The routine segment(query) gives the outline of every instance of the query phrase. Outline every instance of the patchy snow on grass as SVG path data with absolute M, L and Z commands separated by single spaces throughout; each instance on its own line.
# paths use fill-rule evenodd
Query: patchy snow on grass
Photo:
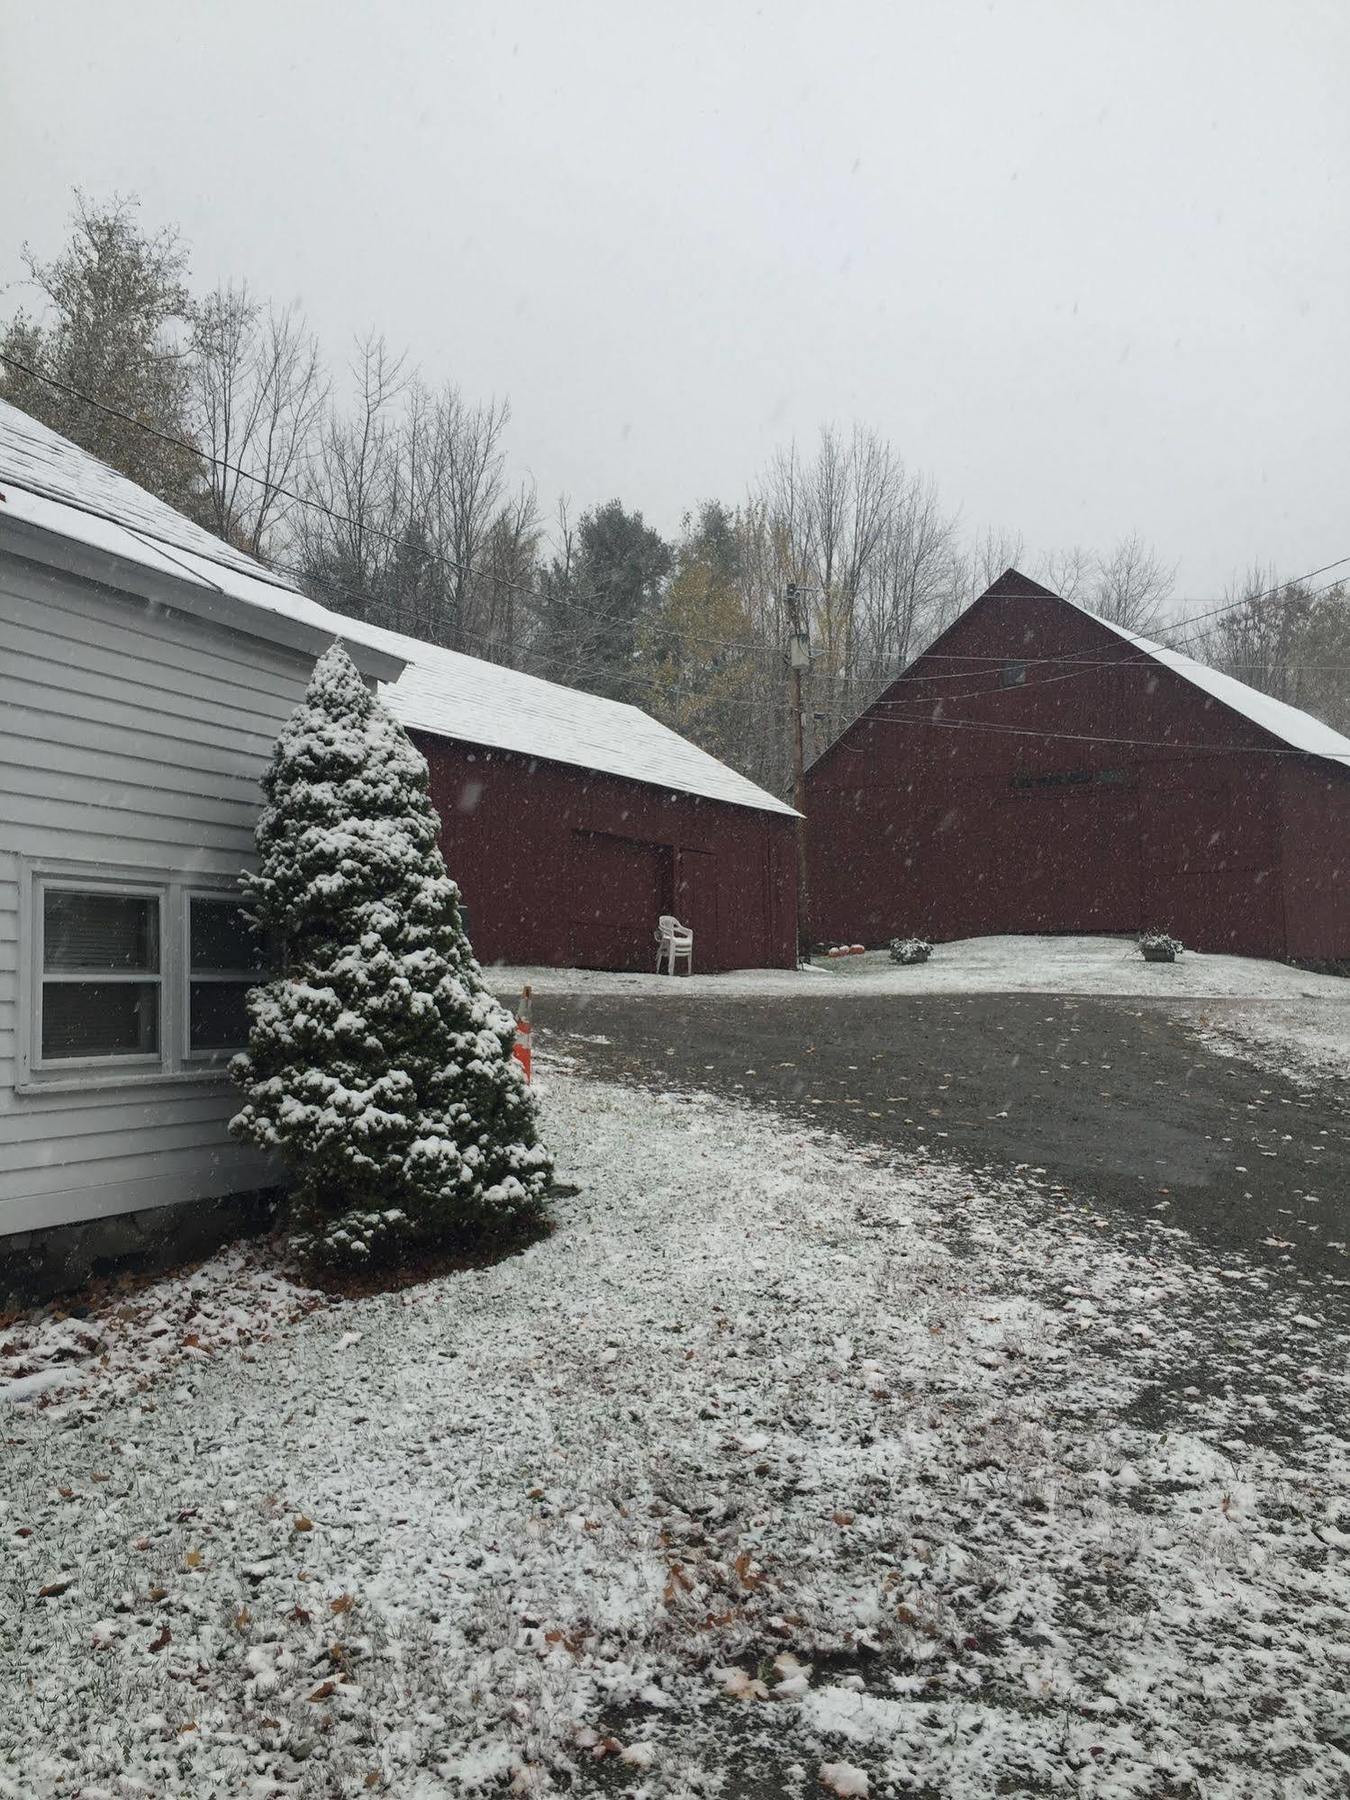
M 1196 1022 L 1198 1038 L 1217 1054 L 1237 1056 L 1310 1085 L 1350 1075 L 1350 1005 L 1335 1000 L 1307 998 L 1298 1002 L 1251 1006 L 1234 1003 L 1212 1002 Z
M 935 944 L 930 961 L 908 966 L 893 964 L 886 948 L 837 959 L 818 959 L 810 970 L 764 969 L 689 976 L 549 968 L 487 967 L 484 975 L 496 994 L 513 997 L 526 982 L 538 993 L 656 994 L 678 990 L 683 997 L 807 993 L 815 999 L 825 992 L 876 995 L 1027 992 L 1184 1000 L 1201 999 L 1324 1000 L 1330 1012 L 1339 1009 L 1345 1035 L 1350 1042 L 1350 981 L 1262 959 L 1185 951 L 1174 964 L 1148 964 L 1130 936 L 989 936 Z
M 99 1298 L 73 1314 L 58 1303 L 0 1324 L 0 1407 L 50 1400 L 58 1393 L 120 1397 L 149 1388 L 158 1379 L 269 1340 L 275 1332 L 329 1302 L 323 1293 L 299 1288 L 277 1269 L 268 1248 L 235 1244 L 187 1274 L 178 1273 L 145 1283 L 111 1284 Z
M 494 992 L 509 1000 L 528 982 L 537 993 L 694 999 L 808 996 L 904 997 L 943 994 L 1039 993 L 1148 1000 L 1195 1019 L 1197 1039 L 1213 1053 L 1238 1057 L 1311 1083 L 1350 1073 L 1350 980 L 1306 972 L 1275 961 L 1185 951 L 1175 964 L 1147 964 L 1133 938 L 1089 936 L 999 936 L 936 944 L 930 961 L 914 966 L 895 965 L 885 950 L 813 963 L 809 969 L 747 970 L 693 977 L 567 969 L 490 967 L 485 974 Z
M 497 1265 L 372 1299 L 323 1304 L 239 1251 L 141 1293 L 65 1357 L 83 1376 L 3 1413 L 6 1551 L 0 1582 L 0 1793 L 16 1796 L 396 1796 L 597 1790 L 643 1796 L 926 1793 L 950 1800 L 1069 1793 L 1105 1800 L 1330 1800 L 1349 1784 L 1350 1490 L 1344 1444 L 1347 1346 L 1308 1291 L 1231 1261 L 1222 1270 L 1175 1238 L 1124 1234 L 1065 1197 L 874 1152 L 717 1100 L 610 1088 L 554 1073 L 544 1122 L 576 1197 L 560 1203 L 556 1235 Z M 16 1325 L 13 1379 L 41 1372 Z

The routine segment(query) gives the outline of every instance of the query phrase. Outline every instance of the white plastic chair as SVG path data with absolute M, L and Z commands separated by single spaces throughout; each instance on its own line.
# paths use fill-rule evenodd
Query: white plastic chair
M 673 976 L 676 971 L 676 960 L 681 957 L 686 961 L 688 974 L 692 975 L 693 935 L 692 929 L 683 926 L 674 915 L 661 915 L 654 936 L 657 945 L 656 968 L 660 973 L 663 959 L 667 961 L 667 972 Z

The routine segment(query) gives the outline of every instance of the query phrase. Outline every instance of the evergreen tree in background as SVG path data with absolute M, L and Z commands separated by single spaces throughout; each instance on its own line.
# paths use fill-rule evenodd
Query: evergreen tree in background
M 511 1055 L 515 1021 L 487 990 L 462 926 L 457 887 L 445 870 L 424 760 L 365 684 L 345 651 L 336 644 L 318 662 L 304 702 L 282 729 L 264 785 L 267 802 L 256 829 L 260 868 L 247 884 L 253 917 L 281 953 L 281 974 L 250 996 L 250 1044 L 231 1071 L 247 1097 L 230 1128 L 241 1139 L 279 1154 L 292 1172 L 291 1223 L 297 1246 L 312 1264 L 353 1268 L 393 1262 L 421 1247 L 468 1240 L 540 1219 L 553 1167 L 537 1136 L 533 1100 Z
M 656 607 L 664 579 L 673 563 L 671 549 L 656 531 L 645 524 L 641 511 L 628 512 L 616 498 L 583 514 L 563 562 L 556 561 L 543 575 L 539 595 L 538 641 L 534 649 L 537 665 L 548 677 L 614 699 L 642 704 L 646 684 L 637 666 L 640 659 L 639 634 L 643 624 Z

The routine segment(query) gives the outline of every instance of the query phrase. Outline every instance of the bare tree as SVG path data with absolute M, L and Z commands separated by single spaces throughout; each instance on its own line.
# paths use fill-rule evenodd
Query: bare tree
M 264 560 L 276 534 L 283 532 L 294 504 L 289 494 L 306 475 L 313 437 L 328 391 L 317 344 L 294 309 L 264 309 L 244 284 L 219 287 L 196 309 L 192 361 L 193 414 L 197 437 L 207 458 L 205 522 L 222 537 Z
M 343 414 L 327 407 L 319 429 L 305 484 L 307 504 L 296 516 L 299 551 L 304 573 L 316 592 L 336 609 L 363 615 L 386 611 L 381 591 L 398 537 L 400 422 L 395 409 L 407 385 L 403 357 L 392 355 L 382 338 L 372 334 L 358 341 L 351 370 L 356 399 L 350 412 Z M 398 619 L 381 618 L 379 622 L 398 624 Z
M 1088 603 L 1093 590 L 1099 567 L 1099 558 L 1079 545 L 1069 549 L 1049 552 L 1035 567 L 1036 577 L 1054 592 L 1070 600 L 1084 604 Z
M 462 649 L 472 637 L 483 638 L 485 621 L 478 617 L 478 594 L 487 571 L 479 571 L 479 562 L 500 509 L 505 482 L 505 458 L 501 441 L 510 416 L 508 402 L 467 403 L 456 386 L 443 389 L 435 401 L 434 420 L 440 447 L 440 477 L 434 498 L 437 539 L 450 563 L 451 616 L 449 642 Z
M 1026 559 L 1026 544 L 1022 533 L 987 526 L 981 535 L 975 540 L 970 553 L 970 599 L 974 598 L 994 583 L 998 577 L 1009 569 L 1021 566 Z
M 475 585 L 475 606 L 485 655 L 512 666 L 523 651 L 529 620 L 528 604 L 538 563 L 542 533 L 534 484 L 525 482 L 502 503 L 490 526 L 479 559 L 478 575 Z
M 1155 630 L 1162 619 L 1164 605 L 1173 593 L 1176 565 L 1167 566 L 1135 533 L 1122 539 L 1110 554 L 1097 560 L 1089 592 L 1082 600 L 1095 614 L 1125 630 L 1145 635 Z
M 1350 585 L 1338 583 L 1321 591 L 1306 581 L 1281 581 L 1273 569 L 1253 566 L 1242 580 L 1230 585 L 1226 608 L 1193 628 L 1186 649 L 1261 692 L 1308 712 L 1343 733 L 1350 733 Z

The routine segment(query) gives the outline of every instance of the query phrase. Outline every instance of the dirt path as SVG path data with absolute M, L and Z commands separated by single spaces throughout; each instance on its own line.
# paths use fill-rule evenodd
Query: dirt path
M 1313 1090 L 1205 1049 L 1188 1028 L 1205 1010 L 1164 1008 L 1146 1003 L 1040 995 L 891 998 L 688 998 L 665 994 L 641 998 L 550 996 L 535 1001 L 536 1043 L 596 1073 L 663 1087 L 699 1086 L 802 1112 L 856 1138 L 957 1154 L 973 1165 L 1024 1166 L 1096 1203 L 1153 1223 L 1181 1226 L 1220 1251 L 1241 1251 L 1297 1274 L 1350 1276 L 1350 1125 L 1330 1083 Z

